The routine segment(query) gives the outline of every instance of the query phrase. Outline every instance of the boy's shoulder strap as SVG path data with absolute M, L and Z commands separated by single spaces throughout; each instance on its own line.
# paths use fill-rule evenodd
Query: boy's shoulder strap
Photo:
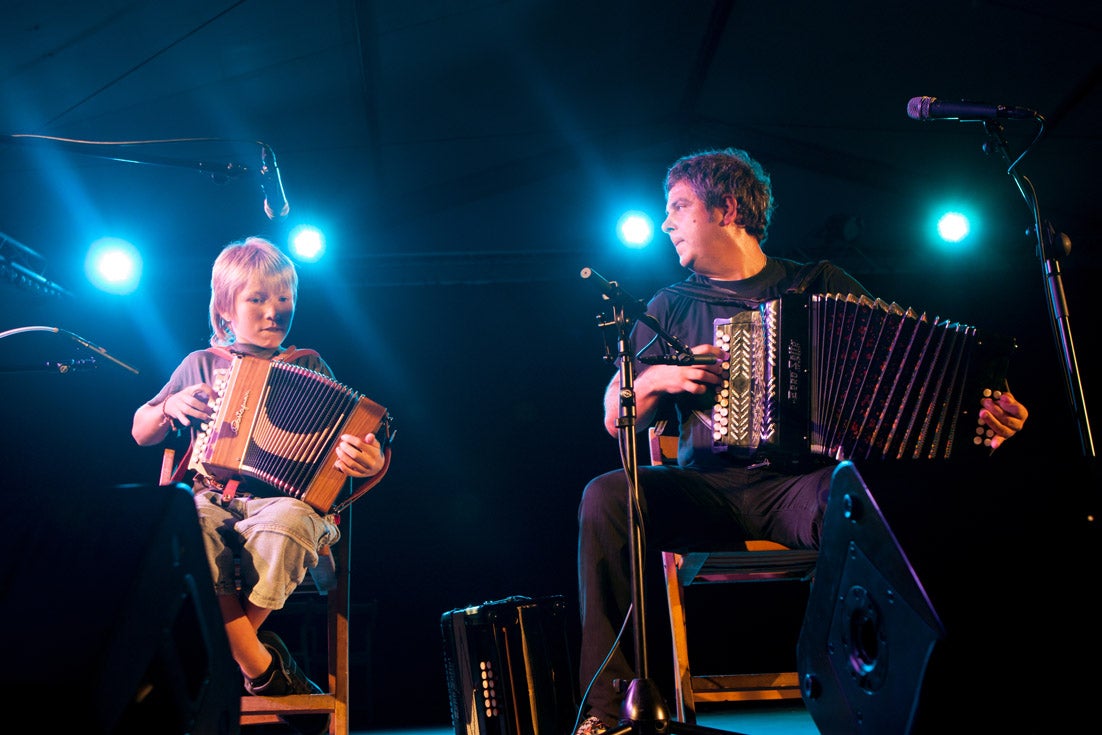
M 308 356 L 320 358 L 320 354 L 316 351 L 312 349 L 302 348 L 298 348 L 292 345 L 288 347 L 285 351 L 271 358 L 276 361 L 287 361 L 297 358 Z M 212 346 L 207 348 L 208 351 L 226 359 L 233 359 L 234 353 L 230 349 L 224 346 Z
M 290 361 L 294 359 L 308 356 L 320 359 L 320 355 L 316 350 L 305 348 L 298 348 L 292 345 L 283 352 L 273 358 L 275 360 L 286 361 Z
M 207 351 L 226 359 L 233 359 L 233 354 L 226 346 L 209 346 Z

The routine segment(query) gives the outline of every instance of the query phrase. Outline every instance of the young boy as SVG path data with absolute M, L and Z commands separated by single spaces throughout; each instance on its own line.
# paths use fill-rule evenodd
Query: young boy
M 192 480 L 200 525 L 231 652 L 243 674 L 245 689 L 255 695 L 275 696 L 321 692 L 320 688 L 300 670 L 284 643 L 272 632 L 259 630 L 271 612 L 282 608 L 290 594 L 318 562 L 319 547 L 336 543 L 341 535 L 333 518 L 322 515 L 305 502 L 251 478 L 230 491 L 215 480 L 194 472 Z M 299 276 L 292 261 L 267 240 L 253 237 L 227 245 L 213 264 L 210 301 L 211 347 L 188 354 L 171 375 L 166 385 L 134 414 L 132 434 L 139 446 L 160 444 L 177 427 L 188 427 L 193 441 L 203 422 L 213 416 L 214 385 L 230 371 L 234 353 L 293 363 L 332 377 L 331 369 L 315 351 L 283 346 L 294 316 Z M 378 474 L 385 467 L 385 454 L 379 439 L 372 433 L 363 436 L 341 435 L 335 468 L 350 477 L 363 478 Z M 297 715 L 293 725 L 307 733 L 327 730 L 328 716 Z M 241 554 L 242 592 L 235 590 L 234 550 Z

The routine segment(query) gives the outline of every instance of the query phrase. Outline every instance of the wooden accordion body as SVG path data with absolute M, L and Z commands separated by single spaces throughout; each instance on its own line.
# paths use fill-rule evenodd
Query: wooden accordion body
M 922 459 L 947 458 L 990 447 L 990 435 L 978 421 L 981 397 L 1002 392 L 1013 340 L 980 337 L 975 327 L 933 318 L 886 302 L 850 295 L 826 294 L 791 294 L 761 304 L 759 308 L 714 322 L 716 344 L 729 353 L 728 373 L 717 392 L 713 415 L 713 450 L 748 457 L 760 456 L 796 460 L 817 456 L 838 459 Z
M 324 514 L 330 511 L 349 477 L 334 468 L 341 433 L 362 436 L 373 431 L 385 442 L 385 423 L 389 421 L 387 409 L 323 374 L 295 364 L 236 354 L 224 384 L 215 384 L 214 415 L 197 434 L 189 467 L 222 483 L 250 478 L 261 481 L 289 496 L 302 500 Z

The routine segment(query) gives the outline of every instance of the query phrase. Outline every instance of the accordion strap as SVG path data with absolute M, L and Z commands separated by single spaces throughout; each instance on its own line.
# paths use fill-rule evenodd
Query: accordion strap
M 668 287 L 669 291 L 700 301 L 712 304 L 740 306 L 747 309 L 755 309 L 768 299 L 758 299 L 748 298 L 736 292 L 713 283 L 706 286 L 688 281 L 683 281 Z M 784 292 L 791 294 L 803 293 L 830 265 L 829 261 L 822 260 L 817 262 L 804 264 L 797 272 L 792 282 Z
M 305 348 L 298 348 L 292 345 L 282 352 L 275 355 L 270 359 L 273 361 L 288 361 L 298 357 L 307 356 L 320 357 L 320 355 L 316 350 Z M 232 360 L 236 354 L 243 354 L 241 353 L 235 353 L 225 346 L 210 346 L 207 350 L 223 358 Z
M 754 309 L 761 305 L 762 300 L 746 298 L 733 291 L 714 284 L 707 286 L 684 281 L 669 286 L 668 290 L 685 297 L 706 303 L 722 305 L 733 305 L 740 306 L 746 309 Z
M 337 504 L 331 509 L 330 513 L 339 515 L 355 501 L 375 486 L 383 477 L 389 469 L 391 458 L 391 450 L 388 445 L 383 452 L 384 463 L 382 469 L 376 474 L 367 479 L 347 498 L 342 502 Z
M 797 272 L 797 276 L 791 285 L 786 289 L 786 293 L 793 294 L 803 293 L 807 289 L 808 285 L 822 274 L 830 264 L 828 260 L 822 260 L 815 263 L 810 263 L 806 264 Z
M 181 459 L 176 465 L 171 475 L 166 481 L 161 484 L 172 484 L 181 482 L 185 479 L 193 449 L 194 443 L 192 442 L 187 447 Z

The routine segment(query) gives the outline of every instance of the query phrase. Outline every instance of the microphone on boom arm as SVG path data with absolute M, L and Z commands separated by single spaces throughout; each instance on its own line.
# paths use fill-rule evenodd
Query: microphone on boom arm
M 261 182 L 261 187 L 264 194 L 264 210 L 269 219 L 281 218 L 286 216 L 290 209 L 282 183 L 274 152 L 269 145 L 261 142 L 261 166 L 260 170 Z
M 947 120 L 980 121 L 1001 119 L 1035 119 L 1041 117 L 1037 111 L 1023 107 L 980 103 L 965 101 L 948 101 L 929 96 L 912 97 L 907 104 L 907 113 L 910 118 L 917 120 Z
M 652 355 L 640 357 L 640 362 L 651 365 L 659 364 L 688 366 L 693 365 L 707 365 L 717 363 L 715 356 L 708 354 L 693 354 L 691 348 L 664 329 L 654 317 L 646 311 L 646 303 L 635 298 L 621 288 L 617 282 L 609 281 L 588 266 L 581 269 L 581 277 L 595 283 L 601 291 L 604 298 L 620 306 L 628 317 L 634 318 L 644 323 L 676 350 L 676 354 Z

